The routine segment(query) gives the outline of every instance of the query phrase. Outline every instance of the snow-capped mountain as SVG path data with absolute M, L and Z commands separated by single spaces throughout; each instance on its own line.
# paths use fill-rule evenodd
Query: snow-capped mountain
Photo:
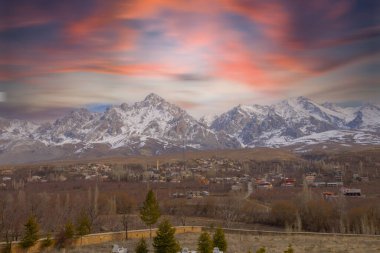
M 353 115 L 356 116 L 346 124 L 353 129 L 365 129 L 370 131 L 375 130 L 380 130 L 380 107 L 370 104 L 366 104 L 362 106 L 361 106 L 356 110 L 352 110 L 354 111 Z
M 364 144 L 380 145 L 380 108 L 375 105 L 368 104 L 358 107 L 344 108 L 332 103 L 319 104 L 305 97 L 292 98 L 270 106 L 252 105 L 239 105 L 218 116 L 203 117 L 198 121 L 181 108 L 166 101 L 162 98 L 155 94 L 150 94 L 144 100 L 130 105 L 125 103 L 118 106 L 112 106 L 102 113 L 95 113 L 85 109 L 74 110 L 51 123 L 37 124 L 21 120 L 9 120 L 0 118 L 0 163 L 26 162 L 31 161 L 112 155 L 155 154 L 180 151 L 184 146 L 188 149 L 218 149 L 265 146 L 267 147 L 294 146 L 298 149 L 318 144 L 334 143 L 339 145 Z
M 219 115 L 204 115 L 206 116 L 202 116 L 199 120 L 199 122 L 203 124 L 208 127 L 212 126 L 211 125 L 218 116 Z
M 0 160 L 10 159 L 7 147 L 12 143 L 23 141 L 19 145 L 25 152 L 37 154 L 36 147 L 41 151 L 41 156 L 46 152 L 45 147 L 54 153 L 54 158 L 62 155 L 66 157 L 85 156 L 89 153 L 95 153 L 101 155 L 109 153 L 134 154 L 157 154 L 182 150 L 184 146 L 188 149 L 238 148 L 242 146 L 238 141 L 224 133 L 220 133 L 211 129 L 191 116 L 184 110 L 172 104 L 155 94 L 150 94 L 142 101 L 129 105 L 124 103 L 119 106 L 112 106 L 103 113 L 94 113 L 84 109 L 75 110 L 51 123 L 43 124 L 39 126 L 27 122 L 0 120 L 0 148 L 2 152 Z M 37 161 L 40 156 L 35 154 Z
M 362 138 L 351 138 L 351 142 L 362 143 L 369 143 L 374 144 L 372 140 L 378 140 L 380 121 L 380 108 L 374 105 L 369 104 L 354 108 L 344 108 L 332 103 L 319 104 L 305 97 L 298 97 L 282 101 L 276 104 L 269 106 L 251 105 L 253 106 L 238 106 L 233 108 L 229 111 L 218 116 L 211 124 L 211 128 L 217 131 L 222 131 L 238 139 L 242 145 L 247 147 L 264 146 L 285 146 L 292 145 L 296 143 L 302 143 L 302 140 L 306 140 L 305 136 L 313 136 L 320 133 L 332 133 L 329 135 L 319 135 L 321 142 L 329 141 L 325 136 L 330 136 L 332 141 L 336 131 L 342 131 L 351 130 L 369 138 L 367 142 Z M 340 139 L 342 143 L 350 140 L 347 139 Z M 319 142 L 317 136 L 313 143 Z M 370 137 L 374 134 L 375 138 Z M 334 142 L 338 142 L 335 138 Z
M 21 120 L 8 120 L 0 117 L 0 153 L 2 149 L 3 150 L 10 149 L 15 145 L 20 142 L 27 142 L 33 140 L 33 133 L 38 129 L 38 125 L 32 123 L 27 121 Z

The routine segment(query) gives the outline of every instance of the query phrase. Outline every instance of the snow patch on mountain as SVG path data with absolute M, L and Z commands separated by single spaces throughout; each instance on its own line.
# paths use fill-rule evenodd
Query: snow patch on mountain
M 185 147 L 189 149 L 214 149 L 252 147 L 276 147 L 297 145 L 302 146 L 304 150 L 310 145 L 333 143 L 344 145 L 358 144 L 363 145 L 380 145 L 380 106 L 369 104 L 356 107 L 342 107 L 332 103 L 321 104 L 304 97 L 292 98 L 269 106 L 255 105 L 239 105 L 226 112 L 216 116 L 206 116 L 197 121 L 184 110 L 153 93 L 147 96 L 144 100 L 131 104 L 124 103 L 118 106 L 112 106 L 103 112 L 91 112 L 86 109 L 79 109 L 71 112 L 51 123 L 37 124 L 21 120 L 10 120 L 0 118 L 0 161 L 11 161 L 20 157 L 27 161 L 34 161 L 40 159 L 93 155 L 97 156 L 109 152 L 115 152 L 119 154 L 157 154 L 182 150 Z

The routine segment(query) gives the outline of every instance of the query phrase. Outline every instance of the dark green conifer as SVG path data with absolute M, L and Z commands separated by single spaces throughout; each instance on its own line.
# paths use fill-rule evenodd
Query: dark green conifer
M 20 244 L 22 248 L 29 248 L 35 245 L 35 244 L 39 238 L 39 226 L 35 217 L 36 216 L 30 216 L 27 222 L 24 226 L 25 226 L 24 235 L 22 239 Z
M 201 253 L 212 253 L 212 243 L 210 235 L 206 232 L 202 232 L 198 239 L 198 251 Z
M 153 240 L 153 244 L 154 250 L 155 253 L 176 253 L 181 250 L 178 242 L 175 238 L 175 228 L 173 227 L 172 226 L 168 220 L 163 220 L 160 224 L 158 228 L 157 233 Z
M 151 231 L 152 225 L 156 223 L 161 214 L 160 215 L 159 205 L 154 194 L 152 190 L 149 190 L 149 191 L 146 196 L 146 198 L 141 209 L 140 210 L 140 217 L 143 222 L 150 228 L 150 238 L 151 236 Z
M 217 228 L 213 237 L 213 247 L 218 247 L 220 251 L 221 251 L 225 252 L 227 248 L 227 241 L 226 241 L 224 232 L 222 228 Z

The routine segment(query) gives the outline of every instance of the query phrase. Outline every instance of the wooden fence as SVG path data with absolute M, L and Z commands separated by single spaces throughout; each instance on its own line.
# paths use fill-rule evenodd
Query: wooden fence
M 262 235 L 279 236 L 283 235 L 292 236 L 302 235 L 309 236 L 325 236 L 354 237 L 358 238 L 365 237 L 375 237 L 380 239 L 380 235 L 347 234 L 333 233 L 325 233 L 303 232 L 296 232 L 274 231 L 257 230 L 235 229 L 223 228 L 224 232 L 228 234 L 241 234 Z M 77 238 L 73 243 L 74 246 L 81 246 L 99 244 L 115 241 L 120 241 L 125 240 L 125 231 L 121 231 L 119 232 L 99 233 L 86 235 L 81 238 Z M 28 249 L 28 251 L 22 249 L 17 241 L 11 243 L 11 253 L 36 253 L 41 252 L 41 246 L 44 239 L 40 239 L 36 244 L 36 245 Z M 195 226 L 176 226 L 176 234 L 191 233 L 200 233 L 203 231 L 213 232 L 215 230 L 209 227 Z M 143 238 L 148 238 L 150 235 L 150 229 L 145 229 L 143 230 L 134 230 L 128 231 L 128 239 Z M 6 247 L 6 243 L 0 243 L 0 252 Z M 155 236 L 157 229 L 152 229 L 152 236 Z

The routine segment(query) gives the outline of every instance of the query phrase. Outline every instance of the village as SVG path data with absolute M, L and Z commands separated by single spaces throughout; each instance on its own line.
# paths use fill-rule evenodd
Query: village
M 27 184 L 39 184 L 55 182 L 57 183 L 81 181 L 86 182 L 121 182 L 175 184 L 193 184 L 199 187 L 178 192 L 171 192 L 171 198 L 202 198 L 216 193 L 211 191 L 217 186 L 225 192 L 244 192 L 251 188 L 255 191 L 265 190 L 269 191 L 278 188 L 301 188 L 305 186 L 312 188 L 326 189 L 322 194 L 325 199 L 331 199 L 341 194 L 347 196 L 364 197 L 360 189 L 350 187 L 346 184 L 359 183 L 364 184 L 369 183 L 370 178 L 359 171 L 355 173 L 351 173 L 348 179 L 343 170 L 337 168 L 326 170 L 307 168 L 300 170 L 300 165 L 296 164 L 297 169 L 291 168 L 286 164 L 281 167 L 278 162 L 263 165 L 251 164 L 237 160 L 217 158 L 210 158 L 206 159 L 192 159 L 185 162 L 180 160 L 162 163 L 157 159 L 155 164 L 115 164 L 99 163 L 73 164 L 66 166 L 41 166 L 33 169 L 29 168 L 9 169 L 0 171 L 0 190 L 16 190 L 21 189 Z

